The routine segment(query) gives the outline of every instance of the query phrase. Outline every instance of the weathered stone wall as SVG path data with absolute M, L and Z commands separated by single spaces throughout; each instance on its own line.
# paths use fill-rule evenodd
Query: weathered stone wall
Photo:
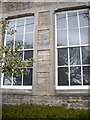
M 59 90 L 61 91 L 55 89 L 55 24 L 54 17 L 55 11 L 60 11 L 69 9 L 82 8 L 80 7 L 85 8 L 88 3 L 84 3 L 82 2 L 78 3 L 78 2 L 73 3 L 69 2 L 65 3 L 60 2 L 60 3 L 47 2 L 43 3 L 27 3 L 23 2 L 25 3 L 3 3 L 3 17 L 8 18 L 14 18 L 32 14 L 34 14 L 35 18 L 35 29 L 34 48 L 34 53 L 33 57 L 34 61 L 33 66 L 33 79 L 32 90 L 17 90 L 3 89 L 3 100 L 2 98 L 3 103 L 8 104 L 10 103 L 11 104 L 27 103 L 32 104 L 44 104 L 48 105 L 63 106 L 69 108 L 71 107 L 76 108 L 85 108 L 89 107 L 89 94 L 88 96 L 89 91 L 83 90 L 73 90 L 69 91 L 67 90 L 63 91 Z
M 11 105 L 20 104 L 35 104 L 44 105 L 42 104 L 52 106 L 58 106 L 68 108 L 72 108 L 77 109 L 75 108 L 84 109 L 90 109 L 90 94 L 88 90 L 87 91 L 87 92 L 83 90 L 79 91 L 81 90 L 76 90 L 76 93 L 75 90 L 63 91 L 56 91 L 56 95 L 34 95 L 32 94 L 32 90 L 16 90 L 12 89 L 14 90 L 6 89 L 8 90 L 3 89 L 2 92 L 3 93 L 2 102 L 4 104 L 13 104 Z M 41 74 L 40 77 L 42 77 Z M 47 74 L 46 76 L 48 76 Z
M 4 12 L 9 11 L 7 12 L 12 11 L 23 9 L 23 10 L 29 8 L 34 8 L 44 6 L 55 4 L 55 1 L 54 3 L 52 2 L 3 2 L 3 9 L 2 7 L 3 11 Z
M 22 103 L 27 104 L 35 104 L 44 105 L 42 104 L 52 106 L 57 106 L 69 108 L 76 108 L 74 109 L 78 108 L 82 109 L 86 109 L 90 108 L 90 97 L 85 95 L 81 96 L 83 95 L 73 95 L 75 96 L 71 95 L 68 96 L 66 95 L 49 96 L 44 96 L 46 95 L 42 96 L 36 96 L 28 94 L 22 94 L 24 93 L 20 94 L 5 94 L 7 93 L 3 94 L 3 98 L 2 100 L 3 104 L 24 104 Z

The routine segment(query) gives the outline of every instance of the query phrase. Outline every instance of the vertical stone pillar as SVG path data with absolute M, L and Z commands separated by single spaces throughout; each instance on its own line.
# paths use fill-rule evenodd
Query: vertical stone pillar
M 49 11 L 45 11 L 47 12 L 40 12 L 36 14 L 36 18 L 34 18 L 38 20 L 36 22 L 35 20 L 36 27 L 35 34 L 36 32 L 35 41 L 35 45 L 34 58 L 36 62 L 36 64 L 34 61 L 34 73 L 33 90 L 33 94 L 36 95 L 53 95 L 54 93 L 54 61 L 53 54 L 54 52 L 53 39 L 54 41 L 53 36 L 53 26 L 52 21 L 53 13 Z

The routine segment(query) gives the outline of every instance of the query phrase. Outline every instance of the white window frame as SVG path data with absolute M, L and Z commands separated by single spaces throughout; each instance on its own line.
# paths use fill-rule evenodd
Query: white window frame
M 34 43 L 35 29 L 35 17 L 33 14 L 33 16 L 23 17 L 15 19 L 12 20 L 15 20 L 15 29 L 16 31 L 16 26 L 17 20 L 18 20 L 22 19 L 20 20 L 24 19 L 25 20 L 24 23 L 24 28 L 23 39 L 23 43 L 24 45 L 25 38 L 25 34 L 26 34 L 29 33 L 29 34 L 32 33 L 33 33 L 33 48 L 25 49 L 23 45 L 23 47 L 21 51 L 23 52 L 23 54 L 25 53 L 23 51 L 27 51 L 32 50 L 34 54 Z M 32 85 L 28 85 L 27 87 L 27 85 L 23 85 L 23 82 L 22 85 L 13 85 L 13 82 L 12 83 L 11 85 L 3 85 L 4 73 L 1 73 L 1 88 L 8 89 L 32 89 Z M 34 28 L 33 32 L 28 32 L 26 33 L 25 31 L 25 30 L 26 24 L 25 26 L 26 22 L 26 19 L 29 18 L 33 18 L 34 17 Z M 7 33 L 5 34 L 4 45 L 6 45 L 6 39 Z M 15 43 L 15 34 L 17 33 L 14 33 L 14 45 Z M 32 84 L 33 82 L 33 71 L 32 73 Z M 33 66 L 31 67 L 26 67 L 29 68 L 33 68 Z M 22 82 L 23 80 L 23 74 L 22 76 Z M 18 35 L 22 34 L 23 33 L 19 33 Z M 23 56 L 23 61 L 24 59 L 24 55 Z M 13 81 L 13 79 L 11 80 Z M 13 77 L 12 76 L 12 78 L 13 78 Z
M 82 67 L 85 66 L 89 66 L 87 65 L 82 65 L 82 57 L 81 59 L 82 56 L 81 51 L 81 47 L 84 46 L 90 46 L 90 44 L 83 44 L 81 45 L 80 30 L 79 16 L 78 12 L 79 14 L 79 11 L 89 10 L 87 9 L 81 9 L 79 10 L 73 10 L 67 11 L 57 12 L 55 15 L 55 86 L 56 90 L 69 90 L 70 89 L 71 90 L 80 89 L 78 90 L 83 89 L 89 89 L 90 85 L 83 85 L 85 86 L 81 85 L 74 85 L 70 86 L 70 66 L 74 67 L 75 66 L 80 66 L 78 65 L 70 65 L 70 63 L 67 63 L 69 64 L 65 67 L 69 68 L 69 86 L 58 86 L 58 66 L 59 68 L 58 64 L 58 60 L 57 49 L 60 48 L 67 48 L 69 50 L 70 47 L 79 47 L 80 48 L 80 52 L 81 66 L 80 64 L 81 68 L 81 78 L 83 83 L 83 73 L 82 69 L 83 71 Z M 69 41 L 68 28 L 68 24 L 67 26 L 68 20 L 67 14 L 73 12 L 75 12 L 73 11 L 77 12 L 78 19 L 78 23 L 79 27 L 78 26 L 79 30 L 79 39 L 80 45 L 75 45 L 69 46 L 69 45 L 62 47 L 64 46 L 57 46 L 57 22 L 56 15 L 62 13 L 66 13 L 66 21 L 67 29 L 66 27 L 67 31 L 67 43 Z M 68 54 L 68 59 L 70 59 L 69 56 L 69 51 Z M 64 64 L 63 66 L 59 66 L 61 67 L 64 67 L 65 68 Z M 89 65 L 90 67 L 90 64 Z

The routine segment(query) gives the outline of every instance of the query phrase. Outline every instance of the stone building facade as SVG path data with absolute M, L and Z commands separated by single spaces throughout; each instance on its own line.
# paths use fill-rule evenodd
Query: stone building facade
M 64 85 L 64 89 L 62 86 L 56 85 L 58 80 L 57 76 L 59 77 L 57 74 L 56 64 L 57 58 L 56 60 L 57 55 L 55 42 L 57 38 L 56 33 L 56 22 L 54 22 L 58 19 L 55 19 L 57 13 L 63 13 L 69 11 L 75 11 L 89 8 L 89 3 L 87 2 L 30 2 L 16 3 L 12 2 L 12 3 L 7 2 L 7 3 L 2 2 L 1 5 L 0 16 L 7 19 L 7 20 L 11 20 L 18 19 L 24 17 L 34 16 L 34 32 L 33 51 L 33 61 L 34 59 L 33 66 L 32 80 L 32 84 L 31 86 L 21 87 L 16 86 L 16 88 L 12 86 L 4 86 L 2 81 L 2 74 L 1 77 L 2 99 L 2 103 L 7 104 L 18 104 L 22 103 L 37 104 L 43 104 L 48 105 L 63 106 L 69 108 L 88 108 L 90 100 L 88 99 L 90 98 L 89 93 L 89 86 L 79 86 L 77 85 L 76 87 L 72 85 L 70 89 L 66 86 Z M 90 73 L 88 73 L 89 79 L 90 81 Z M 72 20 L 71 23 L 72 25 Z M 61 72 L 60 75 L 62 74 Z M 69 78 L 70 80 L 70 75 Z

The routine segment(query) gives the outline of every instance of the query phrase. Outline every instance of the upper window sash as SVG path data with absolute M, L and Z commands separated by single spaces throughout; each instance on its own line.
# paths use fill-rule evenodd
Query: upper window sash
M 17 32 L 12 35 L 7 35 L 7 34 L 6 32 L 5 38 L 5 42 L 3 43 L 7 46 L 10 46 L 11 41 L 14 45 L 18 44 L 16 43 L 19 42 L 23 45 L 23 49 L 33 49 L 33 45 L 34 35 L 34 16 L 29 16 L 31 17 L 26 17 L 15 19 L 9 20 L 9 29 L 16 30 L 16 31 Z

